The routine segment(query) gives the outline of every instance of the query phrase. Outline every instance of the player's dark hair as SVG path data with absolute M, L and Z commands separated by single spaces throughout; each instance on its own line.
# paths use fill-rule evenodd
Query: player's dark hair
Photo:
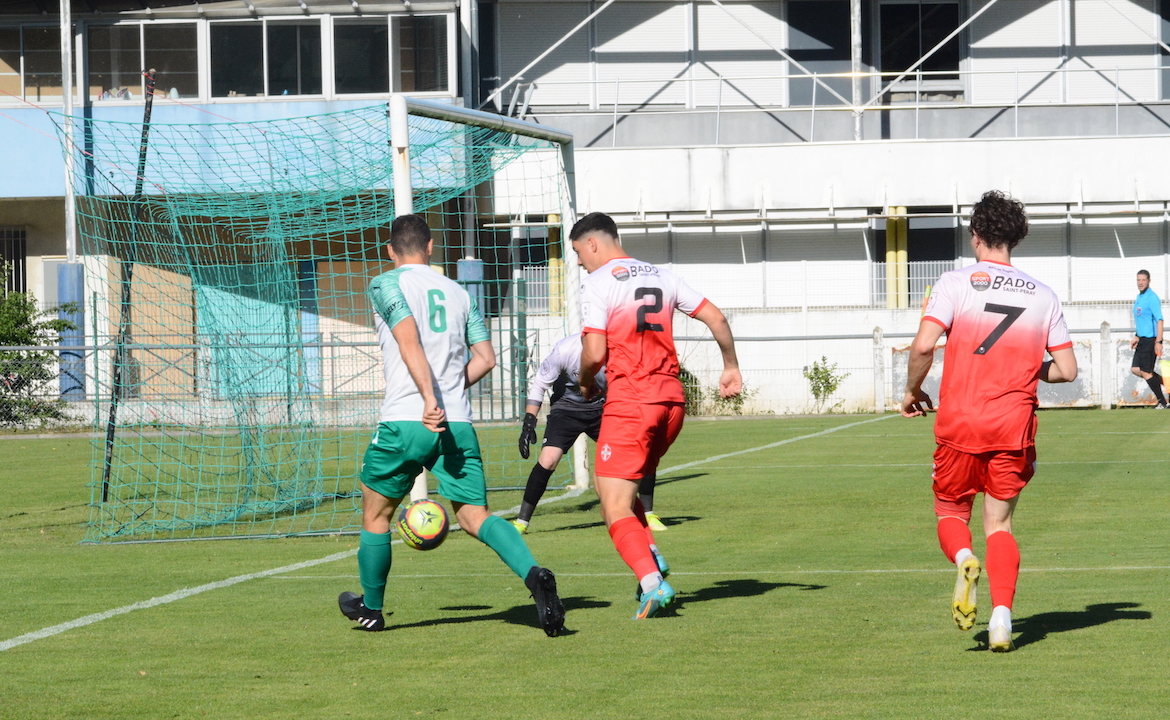
M 587 234 L 598 231 L 606 233 L 615 239 L 619 239 L 617 227 L 613 219 L 605 213 L 597 212 L 592 212 L 583 217 L 576 222 L 570 232 L 570 241 L 574 241 Z
M 1147 279 L 1147 281 L 1149 281 L 1151 277 L 1149 271 L 1144 269 L 1142 269 L 1137 272 L 1137 275 L 1144 275 Z
M 400 256 L 409 255 L 415 255 L 426 252 L 427 244 L 431 238 L 430 229 L 426 221 L 422 216 L 415 214 L 408 214 L 396 218 L 391 225 L 390 244 L 395 253 Z
M 985 193 L 972 208 L 970 223 L 970 232 L 980 238 L 990 248 L 1006 247 L 1009 251 L 1015 248 L 1028 232 L 1028 218 L 1023 203 L 997 190 L 993 190 Z

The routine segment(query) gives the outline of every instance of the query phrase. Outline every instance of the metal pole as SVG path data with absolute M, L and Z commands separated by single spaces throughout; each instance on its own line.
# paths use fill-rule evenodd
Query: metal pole
M 919 119 L 920 103 L 921 81 L 921 69 L 919 69 L 916 74 L 915 105 L 915 139 L 919 139 Z
M 459 7 L 459 18 L 461 33 L 461 47 L 462 51 L 461 64 L 463 79 L 462 95 L 464 107 L 473 107 L 477 88 L 476 57 L 478 50 L 478 39 L 476 29 L 477 0 L 461 0 Z
M 717 98 L 717 109 L 715 133 L 715 145 L 719 145 L 720 141 L 721 119 L 721 98 L 723 86 L 723 75 L 718 75 Z
M 138 233 L 145 207 L 143 192 L 151 116 L 157 74 L 153 68 L 145 73 L 146 89 L 143 124 L 141 132 L 138 162 L 135 183 L 135 193 L 132 199 L 133 217 L 130 237 L 122 270 L 119 310 L 119 332 L 116 341 L 113 362 L 111 402 L 107 421 L 105 453 L 102 486 L 102 503 L 108 502 L 118 404 L 126 389 L 126 372 L 130 359 L 126 345 L 130 342 L 131 324 L 131 291 Z
M 1120 96 L 1119 67 L 1115 66 L 1115 135 L 1120 135 L 1120 121 L 1119 114 Z
M 1018 138 L 1018 122 L 1019 102 L 1020 98 L 1019 93 L 1019 72 L 1018 65 L 1015 69 L 1015 90 L 1014 113 L 1014 137 Z
M 812 86 L 812 93 L 810 115 L 810 125 L 809 142 L 813 142 L 815 135 L 815 119 L 816 97 L 817 86 L 815 81 L 816 79 L 816 75 L 814 72 L 814 82 Z
M 76 157 L 73 136 L 74 91 L 73 86 L 73 38 L 70 1 L 60 0 L 60 38 L 61 44 L 63 133 L 65 141 L 65 234 L 67 263 L 77 263 L 77 232 L 74 175 Z
M 618 118 L 618 100 L 620 88 L 620 78 L 615 78 L 615 91 L 613 111 L 613 124 L 611 136 L 611 147 L 616 147 L 617 128 Z
M 861 0 L 850 0 L 851 67 L 853 119 L 854 127 L 853 132 L 855 141 L 862 140 L 862 128 L 861 124 L 862 116 L 861 106 L 862 90 L 861 65 L 862 65 Z

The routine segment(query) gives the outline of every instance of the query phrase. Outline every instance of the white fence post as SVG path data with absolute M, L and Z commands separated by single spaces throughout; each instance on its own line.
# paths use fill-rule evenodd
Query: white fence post
M 1113 373 L 1115 362 L 1115 349 L 1111 339 L 1111 325 L 1107 322 L 1101 322 L 1101 346 L 1099 366 L 1100 378 L 1099 386 L 1100 398 L 1100 405 L 1102 410 L 1108 410 L 1112 408 L 1114 392 L 1113 387 Z
M 885 358 L 883 332 L 882 327 L 875 327 L 873 334 L 873 386 L 875 409 L 875 413 L 880 414 L 885 411 Z

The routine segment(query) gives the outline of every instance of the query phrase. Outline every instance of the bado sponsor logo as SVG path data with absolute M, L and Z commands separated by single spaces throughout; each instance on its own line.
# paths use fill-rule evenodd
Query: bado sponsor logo
M 657 275 L 659 271 L 658 267 L 650 264 L 642 264 L 640 265 L 632 265 L 630 268 L 631 276 L 636 278 L 636 277 L 648 275 Z
M 1036 284 L 1023 278 L 1015 277 L 1001 276 L 997 275 L 991 285 L 991 290 L 1004 290 L 1012 292 L 1018 292 L 1033 293 L 1036 289 Z
M 970 276 L 970 283 L 974 289 L 981 292 L 987 290 L 991 284 L 991 278 L 989 274 L 981 271 L 977 271 Z
M 628 269 L 622 266 L 618 266 L 612 269 L 612 274 L 615 279 L 622 282 L 627 281 L 630 277 L 630 273 Z

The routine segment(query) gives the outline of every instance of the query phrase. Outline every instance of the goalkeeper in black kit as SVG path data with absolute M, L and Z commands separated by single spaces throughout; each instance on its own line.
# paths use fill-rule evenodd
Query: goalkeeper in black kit
M 547 390 L 552 393 L 543 442 L 536 462 L 529 475 L 519 515 L 513 523 L 521 533 L 527 533 L 532 515 L 561 459 L 582 433 L 596 441 L 600 430 L 604 401 L 605 383 L 604 368 L 597 375 L 598 396 L 586 401 L 579 391 L 579 375 L 582 343 L 580 333 L 566 337 L 557 343 L 542 363 L 530 386 L 519 442 L 519 454 L 525 459 L 530 458 L 530 445 L 536 442 L 537 416 Z M 640 482 L 639 493 L 651 529 L 655 531 L 666 530 L 660 518 L 652 512 L 655 476 L 651 474 Z

